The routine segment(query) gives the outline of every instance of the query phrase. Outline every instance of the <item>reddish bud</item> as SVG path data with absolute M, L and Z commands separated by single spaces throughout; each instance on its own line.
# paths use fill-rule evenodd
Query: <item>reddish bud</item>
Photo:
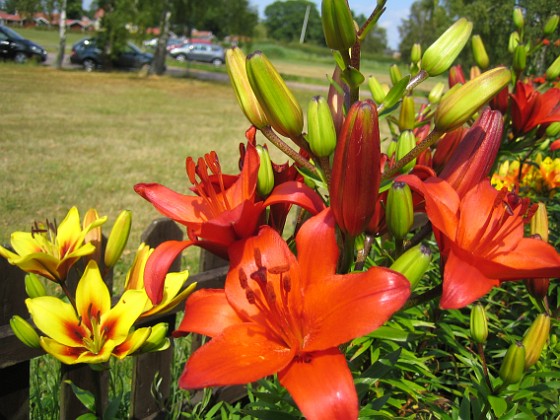
M 452 66 L 449 70 L 448 79 L 448 83 L 450 88 L 457 84 L 465 84 L 466 80 L 461 65 L 454 65 L 456 66 Z
M 353 236 L 362 233 L 374 214 L 381 175 L 381 159 L 379 126 L 377 110 L 375 103 L 369 100 L 355 102 L 348 112 L 340 133 L 334 154 L 330 190 L 331 207 L 336 221 L 341 230 Z
M 432 168 L 439 174 L 451 156 L 458 145 L 462 141 L 468 129 L 464 127 L 460 127 L 445 134 L 438 142 L 432 160 Z

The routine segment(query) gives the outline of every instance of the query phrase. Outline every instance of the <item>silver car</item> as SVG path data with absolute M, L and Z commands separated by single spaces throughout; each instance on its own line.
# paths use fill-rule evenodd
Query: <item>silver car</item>
M 216 66 L 222 65 L 225 61 L 225 52 L 221 45 L 200 43 L 188 43 L 176 48 L 171 49 L 169 53 L 172 57 L 180 61 L 195 61 L 212 63 Z

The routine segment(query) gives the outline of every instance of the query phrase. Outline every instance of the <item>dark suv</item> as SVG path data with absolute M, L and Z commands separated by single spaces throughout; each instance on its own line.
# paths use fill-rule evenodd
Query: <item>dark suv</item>
M 211 63 L 218 66 L 225 62 L 225 54 L 224 50 L 220 45 L 200 43 L 189 43 L 170 50 L 169 53 L 172 57 L 180 61 L 198 61 Z
M 95 38 L 87 38 L 75 43 L 72 47 L 72 52 L 70 58 L 72 64 L 82 65 L 86 71 L 92 71 L 96 69 L 103 68 L 103 51 L 97 47 L 97 43 Z M 117 53 L 115 58 L 111 62 L 112 66 L 117 69 L 132 70 L 149 69 L 153 60 L 153 55 L 142 51 L 133 44 L 129 42 L 122 50 Z
M 26 39 L 10 28 L 0 25 L 0 59 L 4 60 L 8 59 L 13 60 L 18 63 L 23 63 L 30 59 L 34 59 L 40 62 L 46 61 L 47 57 L 47 51 L 42 47 L 29 40 Z

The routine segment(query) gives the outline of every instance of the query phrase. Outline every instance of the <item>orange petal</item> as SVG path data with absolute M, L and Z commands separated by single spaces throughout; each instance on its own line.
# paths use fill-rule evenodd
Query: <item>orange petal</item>
M 279 381 L 289 392 L 307 420 L 321 420 L 325 419 L 340 420 L 358 419 L 358 399 L 352 376 L 345 358 L 338 349 L 333 348 L 321 352 L 305 353 L 298 357 L 285 369 L 278 374 Z
M 303 183 L 295 181 L 290 181 L 282 183 L 276 187 L 274 189 L 264 203 L 265 207 L 275 204 L 286 203 L 295 204 L 313 214 L 317 214 L 325 208 L 325 204 L 319 195 L 312 189 Z
M 243 321 L 233 309 L 227 300 L 223 289 L 201 289 L 190 296 L 187 300 L 183 319 L 177 330 L 173 334 L 174 337 L 186 335 L 187 333 L 194 332 L 212 337 L 219 335 L 226 328 L 230 326 L 242 323 Z
M 473 265 L 459 258 L 454 252 L 450 252 L 446 261 L 444 270 L 443 289 L 440 305 L 441 309 L 456 309 L 461 308 L 475 301 L 489 292 L 495 286 L 500 285 L 497 279 L 487 277 Z
M 410 282 L 402 275 L 391 270 L 379 267 L 372 267 L 367 272 L 333 276 L 326 278 L 307 289 L 305 297 L 305 315 L 304 347 L 306 351 L 322 350 L 339 345 L 359 336 L 369 333 L 387 321 L 391 315 L 402 307 L 410 295 Z
M 281 344 L 270 340 L 264 328 L 252 323 L 245 323 L 232 326 L 226 329 L 219 335 L 199 349 L 189 358 L 179 382 L 181 388 L 190 389 L 217 386 L 249 383 L 275 373 L 287 366 L 294 356 L 294 351 Z

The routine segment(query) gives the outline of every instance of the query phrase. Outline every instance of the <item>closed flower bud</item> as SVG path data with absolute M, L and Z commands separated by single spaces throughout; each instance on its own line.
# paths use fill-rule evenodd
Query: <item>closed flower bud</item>
M 243 112 L 252 125 L 258 128 L 262 128 L 268 125 L 266 117 L 250 85 L 246 69 L 246 59 L 245 55 L 241 49 L 237 47 L 233 47 L 226 51 L 226 68 L 228 72 L 232 86 L 239 104 Z
M 550 316 L 541 312 L 537 317 L 531 326 L 530 326 L 525 335 L 522 342 L 525 347 L 525 369 L 527 369 L 535 364 L 538 360 L 549 336 L 550 330 Z
M 510 346 L 503 360 L 498 374 L 506 386 L 507 385 L 519 382 L 523 377 L 525 366 L 525 346 L 520 342 L 516 342 Z
M 296 137 L 300 136 L 303 129 L 303 114 L 300 106 L 295 98 L 277 71 L 272 64 L 262 52 L 258 51 L 247 56 L 247 62 L 246 62 L 248 78 L 251 86 L 265 114 L 270 125 L 283 136 L 290 137 Z
M 470 319 L 470 331 L 471 337 L 475 343 L 481 344 L 485 343 L 488 335 L 488 322 L 486 313 L 484 307 L 478 303 L 473 305 L 471 312 Z
M 515 26 L 518 30 L 522 30 L 524 25 L 524 18 L 522 10 L 520 8 L 516 7 L 513 11 L 513 21 Z
M 257 190 L 258 194 L 262 197 L 267 197 L 270 193 L 274 187 L 274 175 L 271 160 L 268 151 L 262 146 L 258 145 L 256 147 L 260 160 L 260 162 L 257 179 Z
M 19 340 L 27 346 L 33 348 L 40 348 L 40 340 L 39 336 L 33 326 L 20 316 L 14 315 L 9 321 L 11 329 Z
M 104 261 L 106 267 L 113 267 L 121 256 L 127 243 L 130 232 L 132 220 L 132 212 L 128 210 L 123 210 L 117 218 L 113 226 L 110 234 L 108 238 L 105 250 Z
M 549 229 L 548 216 L 546 206 L 542 201 L 537 204 L 537 210 L 533 215 L 530 222 L 530 231 L 531 235 L 539 235 L 543 241 L 548 242 L 549 234 Z
M 397 161 L 401 159 L 411 151 L 416 145 L 416 138 L 412 131 L 406 130 L 401 133 L 397 141 L 397 147 L 396 149 L 395 158 Z M 401 170 L 402 173 L 406 173 L 410 171 L 414 167 L 416 163 L 416 159 L 414 159 L 406 164 Z
M 84 256 L 86 262 L 87 261 L 93 260 L 99 265 L 101 261 L 102 243 L 102 229 L 101 225 L 93 228 L 88 231 L 84 239 L 84 243 L 92 243 L 95 247 L 95 251 L 91 254 Z M 97 210 L 91 207 L 85 214 L 83 220 L 83 228 L 85 229 L 100 218 L 99 217 Z
M 168 328 L 168 324 L 164 322 L 161 322 L 151 327 L 151 331 L 149 336 L 139 349 L 138 352 L 141 353 L 160 351 L 167 349 L 170 345 L 170 341 L 167 336 Z
M 427 72 L 431 76 L 436 76 L 448 70 L 453 62 L 457 57 L 467 42 L 472 30 L 472 22 L 467 21 L 465 18 L 461 18 L 446 30 L 425 52 L 422 57 L 421 68 Z
M 406 130 L 410 130 L 414 129 L 415 123 L 415 109 L 414 98 L 411 96 L 406 96 L 402 99 L 399 118 L 399 127 L 401 131 Z
M 559 22 L 559 16 L 557 15 L 552 15 L 546 22 L 543 28 L 543 32 L 545 36 L 548 36 L 555 32 Z
M 381 104 L 383 101 L 387 93 L 379 82 L 374 76 L 370 76 L 368 79 L 368 86 L 374 100 L 377 104 Z
M 342 51 L 347 50 L 353 46 L 356 41 L 357 37 L 354 21 L 346 0 L 322 0 L 321 15 L 323 29 L 326 43 L 328 47 L 334 50 Z
M 513 69 L 518 72 L 520 72 L 524 70 L 526 66 L 526 61 L 527 51 L 524 45 L 522 44 L 518 44 L 514 51 L 513 60 Z
M 412 63 L 416 63 L 420 61 L 422 56 L 422 54 L 421 45 L 418 43 L 414 43 L 411 49 L 411 61 Z
M 560 54 L 547 69 L 545 74 L 547 79 L 547 80 L 552 81 L 556 79 L 560 74 Z
M 546 129 L 546 135 L 549 137 L 557 137 L 560 133 L 560 121 L 556 121 L 549 124 Z
M 40 279 L 34 273 L 30 273 L 25 276 L 25 290 L 28 297 L 33 298 L 43 296 L 47 294 L 44 286 Z
M 520 36 L 518 32 L 514 30 L 510 35 L 508 42 L 508 50 L 511 54 L 512 53 L 516 50 L 515 49 L 519 44 L 520 40 Z
M 396 181 L 392 185 L 388 192 L 385 213 L 387 228 L 396 240 L 402 240 L 409 231 L 413 224 L 414 218 L 412 196 L 410 188 L 406 183 Z
M 316 96 L 309 102 L 307 113 L 307 140 L 313 153 L 319 157 L 327 157 L 331 155 L 335 149 L 337 136 L 330 108 L 326 100 L 320 96 Z
M 393 86 L 402 79 L 402 74 L 399 67 L 395 64 L 393 64 L 392 66 L 391 64 L 389 71 L 390 75 L 390 79 Z
M 443 95 L 444 89 L 445 91 L 445 86 L 443 82 L 439 82 L 434 85 L 434 86 L 429 93 L 428 98 L 429 102 L 432 104 L 437 104 L 440 100 Z
M 473 56 L 476 64 L 483 70 L 487 68 L 489 64 L 489 58 L 487 53 L 483 42 L 480 35 L 473 35 L 472 40 L 472 46 Z
M 369 100 L 355 102 L 349 110 L 340 133 L 334 153 L 331 178 L 329 187 L 332 212 L 340 229 L 351 236 L 355 236 L 363 232 L 374 213 L 381 176 L 381 159 L 379 126 L 377 108 L 374 102 Z
M 448 80 L 448 84 L 450 88 L 458 84 L 464 84 L 466 81 L 463 70 L 461 65 L 455 65 L 457 66 L 453 66 L 449 69 Z
M 349 90 L 347 86 L 342 80 L 340 67 L 336 66 L 332 76 L 333 82 L 330 84 L 328 93 L 327 100 L 331 113 L 336 132 L 338 135 L 344 119 L 344 114 L 345 90 Z
M 468 78 L 473 79 L 477 77 L 480 76 L 481 72 L 480 68 L 479 67 L 475 65 L 476 66 L 471 66 L 470 71 L 470 77 Z
M 466 83 L 444 97 L 441 101 L 435 115 L 435 126 L 438 131 L 449 131 L 462 125 L 481 107 L 509 83 L 511 76 L 509 69 L 502 67 L 498 67 L 482 74 L 478 77 Z
M 417 285 L 429 268 L 432 256 L 430 248 L 424 244 L 419 244 L 409 249 L 397 258 L 390 267 L 391 269 L 404 275 L 411 282 L 411 290 L 413 290 Z
M 436 144 L 436 149 L 433 155 L 432 166 L 436 173 L 440 173 L 453 154 L 453 153 L 464 137 L 467 131 L 467 127 L 461 127 L 446 133 L 444 135 Z

